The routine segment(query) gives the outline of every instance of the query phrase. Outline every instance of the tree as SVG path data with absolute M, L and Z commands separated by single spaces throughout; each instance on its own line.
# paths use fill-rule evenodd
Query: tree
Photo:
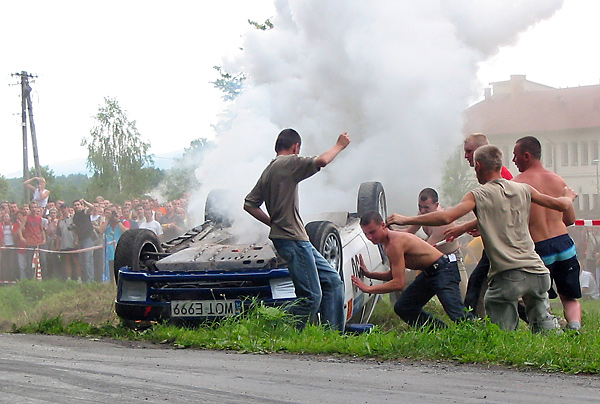
M 7 179 L 2 175 L 0 173 L 0 200 L 8 200 L 9 193 L 8 192 L 9 188 L 9 184 Z
M 81 145 L 88 148 L 87 166 L 92 172 L 92 186 L 95 192 L 111 199 L 119 199 L 130 196 L 139 195 L 148 191 L 154 172 L 154 164 L 152 156 L 147 154 L 150 144 L 143 141 L 136 127 L 136 121 L 129 121 L 126 112 L 122 110 L 115 98 L 104 97 L 105 104 L 100 107 L 95 119 L 96 121 L 89 138 L 83 138 Z
M 466 161 L 463 156 L 462 143 L 455 150 L 446 161 L 440 189 L 443 200 L 445 205 L 452 206 L 457 204 L 461 201 L 465 194 L 475 188 L 478 184 L 473 170 Z
M 220 66 L 213 66 L 213 70 L 214 69 L 218 71 L 220 77 L 214 81 L 210 83 L 214 85 L 214 87 L 222 91 L 225 95 L 222 95 L 222 99 L 226 101 L 230 101 L 237 97 L 242 91 L 246 77 L 244 73 L 231 74 L 227 72 Z

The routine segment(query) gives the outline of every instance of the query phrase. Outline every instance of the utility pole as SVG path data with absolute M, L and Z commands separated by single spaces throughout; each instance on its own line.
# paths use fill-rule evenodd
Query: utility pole
M 29 114 L 29 124 L 31 132 L 33 157 L 36 175 L 39 177 L 41 176 L 41 170 L 39 160 L 35 127 L 33 116 L 33 111 L 31 97 L 31 87 L 28 79 L 38 77 L 23 71 L 19 73 L 12 74 L 13 77 L 18 76 L 21 80 L 21 88 L 22 120 L 23 156 L 23 181 L 29 180 L 28 148 L 27 133 L 27 110 Z M 24 196 L 26 201 L 30 200 L 30 193 L 29 189 L 25 187 Z

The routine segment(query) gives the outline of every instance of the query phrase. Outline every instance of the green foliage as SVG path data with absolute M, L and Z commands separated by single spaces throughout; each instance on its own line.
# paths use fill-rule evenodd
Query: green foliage
M 197 189 L 200 184 L 195 175 L 195 170 L 201 163 L 205 153 L 216 145 L 205 138 L 199 138 L 194 140 L 190 143 L 190 147 L 186 148 L 181 158 L 176 159 L 171 169 L 166 174 L 160 186 L 162 194 L 169 200 L 182 198 L 186 192 L 191 192 Z
M 151 144 L 143 141 L 134 121 L 130 121 L 125 111 L 121 109 L 116 99 L 106 97 L 104 105 L 100 106 L 99 111 L 95 118 L 96 122 L 90 133 L 90 137 L 82 139 L 82 146 L 87 146 L 88 150 L 87 166 L 93 173 L 91 185 L 95 192 L 111 199 L 116 199 L 122 195 L 139 195 L 148 191 L 151 187 L 152 179 L 156 177 L 156 172 L 153 168 L 154 163 L 152 156 L 147 154 Z
M 246 75 L 243 73 L 231 74 L 227 72 L 220 66 L 212 66 L 219 74 L 219 78 L 214 81 L 209 83 L 214 84 L 214 87 L 220 90 L 225 94 L 221 98 L 226 101 L 230 101 L 234 99 L 242 92 Z
M 0 200 L 9 200 L 9 183 L 7 179 L 2 175 L 0 173 Z
M 471 168 L 463 156 L 462 143 L 455 150 L 448 158 L 445 163 L 442 180 L 440 188 L 441 198 L 444 202 L 444 206 L 453 206 L 459 203 L 466 194 L 478 185 L 473 168 Z
M 255 21 L 249 19 L 247 20 L 249 24 L 257 29 L 264 31 L 270 30 L 274 28 L 274 26 L 270 19 L 265 20 L 264 23 L 259 23 Z

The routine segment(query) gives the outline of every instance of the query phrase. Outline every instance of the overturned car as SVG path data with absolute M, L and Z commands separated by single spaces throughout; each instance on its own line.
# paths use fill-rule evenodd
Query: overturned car
M 147 321 L 173 320 L 185 322 L 219 318 L 239 314 L 257 299 L 267 306 L 282 306 L 295 300 L 294 288 L 284 260 L 278 256 L 271 242 L 267 239 L 260 243 L 238 244 L 231 224 L 219 211 L 219 192 L 212 192 L 206 200 L 205 222 L 179 237 L 161 244 L 155 234 L 149 230 L 135 229 L 123 233 L 117 245 L 115 255 L 115 279 L 117 283 L 116 314 L 123 319 Z M 388 267 L 382 249 L 367 240 L 359 226 L 359 216 L 370 210 L 377 210 L 386 218 L 386 202 L 383 186 L 378 182 L 367 182 L 360 185 L 357 202 L 357 213 L 340 212 L 324 214 L 306 224 L 306 230 L 314 246 L 339 273 L 345 285 L 345 311 L 347 323 L 364 323 L 368 321 L 380 296 L 365 294 L 352 284 L 351 275 L 359 276 L 367 282 L 378 282 L 362 277 L 359 264 L 360 254 L 370 271 L 387 271 Z

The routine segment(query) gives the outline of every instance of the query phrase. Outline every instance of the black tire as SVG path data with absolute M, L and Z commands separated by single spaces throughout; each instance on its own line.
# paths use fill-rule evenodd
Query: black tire
M 211 221 L 215 223 L 221 223 L 226 224 L 230 222 L 230 213 L 233 206 L 233 198 L 230 191 L 223 189 L 210 190 L 205 203 L 205 221 Z
M 357 202 L 357 213 L 360 218 L 366 213 L 373 210 L 378 212 L 382 217 L 385 220 L 387 216 L 387 205 L 383 185 L 379 182 L 363 182 L 359 188 Z
M 118 283 L 118 274 L 121 267 L 128 267 L 133 271 L 138 271 L 142 272 L 155 270 L 154 264 L 157 260 L 152 257 L 148 257 L 148 253 L 158 253 L 163 252 L 160 242 L 155 233 L 150 230 L 144 229 L 130 229 L 122 234 L 116 247 L 115 252 L 114 266 L 115 282 Z
M 342 264 L 342 245 L 339 233 L 336 227 L 332 222 L 326 221 L 316 221 L 308 223 L 305 227 L 312 244 L 340 275 L 343 281 Z

